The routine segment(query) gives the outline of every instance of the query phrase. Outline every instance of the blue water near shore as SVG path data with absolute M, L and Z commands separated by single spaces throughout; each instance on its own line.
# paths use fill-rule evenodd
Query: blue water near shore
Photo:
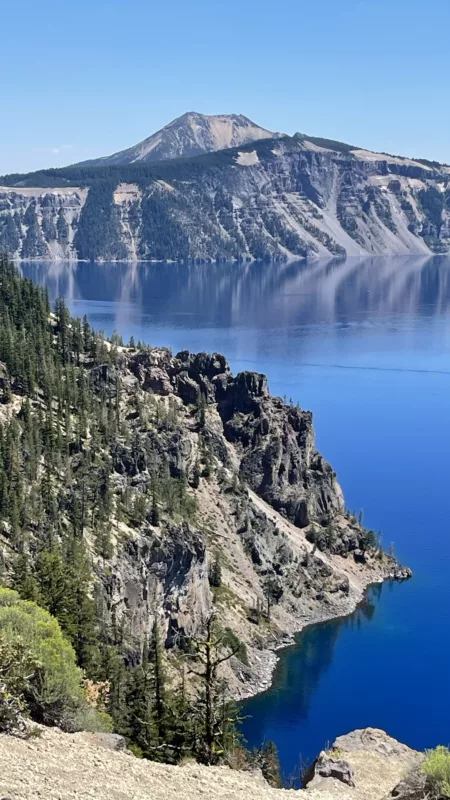
M 385 547 L 394 541 L 397 556 L 414 570 L 414 579 L 401 585 L 385 585 L 372 590 L 366 605 L 349 618 L 313 627 L 299 635 L 297 645 L 282 652 L 272 689 L 246 703 L 244 733 L 251 746 L 273 738 L 279 747 L 283 772 L 290 774 L 336 736 L 358 727 L 377 726 L 416 748 L 450 742 L 450 260 L 443 257 L 372 258 L 311 264 L 263 265 L 23 264 L 23 273 L 47 285 L 52 298 L 65 294 L 72 313 L 88 316 L 92 323 L 109 334 L 116 328 L 125 336 L 179 349 L 220 351 L 227 355 L 233 370 L 250 369 L 267 373 L 272 393 L 285 395 L 313 411 L 318 447 L 337 471 L 349 508 L 363 511 L 366 526 L 382 531 Z

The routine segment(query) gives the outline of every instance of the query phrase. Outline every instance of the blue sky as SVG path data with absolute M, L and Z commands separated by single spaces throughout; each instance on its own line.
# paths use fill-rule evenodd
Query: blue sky
M 299 130 L 383 151 L 450 161 L 450 0 L 258 0 L 175 0 L 154 2 L 150 0 L 22 0 L 1 3 L 0 140 L 0 174 L 60 165 L 105 154 L 133 145 L 188 109 L 206 113 L 243 113 L 267 128 L 292 133 Z

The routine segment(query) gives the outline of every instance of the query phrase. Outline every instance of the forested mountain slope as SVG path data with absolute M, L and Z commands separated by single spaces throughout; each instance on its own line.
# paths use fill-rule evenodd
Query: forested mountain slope
M 433 163 L 373 153 L 336 142 L 299 135 L 277 139 L 268 139 L 194 158 L 98 167 L 76 166 L 27 175 L 10 175 L 0 180 L 0 245 L 17 258 L 75 258 L 91 260 L 143 259 L 148 260 L 280 259 L 373 254 L 444 253 L 450 249 L 450 167 Z

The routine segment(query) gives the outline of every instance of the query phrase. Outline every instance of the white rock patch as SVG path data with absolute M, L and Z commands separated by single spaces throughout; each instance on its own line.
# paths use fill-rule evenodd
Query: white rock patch
M 259 163 L 259 158 L 256 150 L 249 152 L 239 152 L 236 159 L 236 163 L 241 166 L 250 166 Z

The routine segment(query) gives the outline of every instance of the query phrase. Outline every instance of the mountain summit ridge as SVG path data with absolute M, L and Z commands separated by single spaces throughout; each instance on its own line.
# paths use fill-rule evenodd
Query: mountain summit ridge
M 244 145 L 257 140 L 271 138 L 278 138 L 281 134 L 272 132 L 258 125 L 243 114 L 225 114 L 207 115 L 189 110 L 134 146 L 107 156 L 82 162 L 82 165 L 97 166 L 128 164 L 194 156 L 227 148 Z

